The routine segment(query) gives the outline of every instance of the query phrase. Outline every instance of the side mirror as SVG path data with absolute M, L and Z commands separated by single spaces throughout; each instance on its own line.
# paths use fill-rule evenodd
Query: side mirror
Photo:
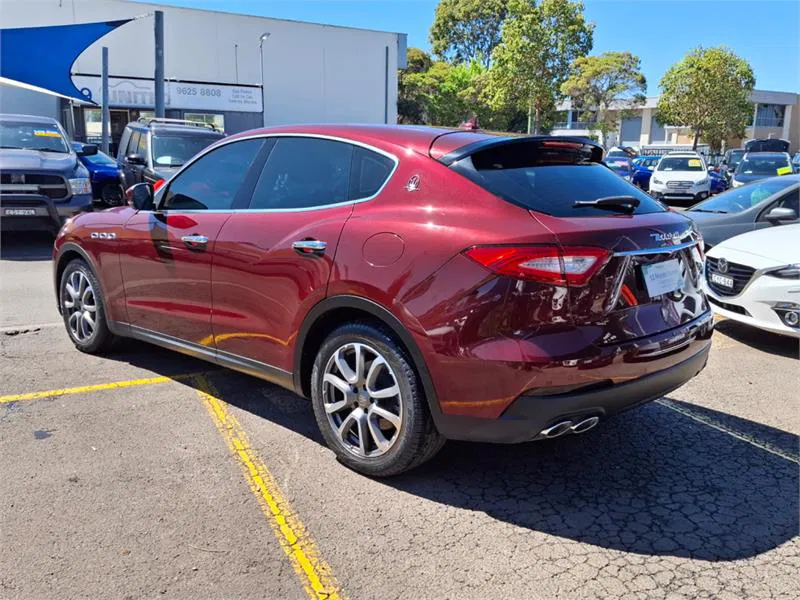
M 127 161 L 131 164 L 140 165 L 145 165 L 145 159 L 143 155 L 139 153 L 131 153 L 126 156 Z
M 151 183 L 138 183 L 127 189 L 125 193 L 127 205 L 137 210 L 153 210 L 154 206 L 153 195 L 153 189 Z
M 93 144 L 81 144 L 80 148 L 77 152 L 78 156 L 90 156 L 98 154 L 98 149 L 97 145 Z
M 766 214 L 764 218 L 769 221 L 780 222 L 797 220 L 798 216 L 796 212 L 793 209 L 785 207 L 775 207 Z

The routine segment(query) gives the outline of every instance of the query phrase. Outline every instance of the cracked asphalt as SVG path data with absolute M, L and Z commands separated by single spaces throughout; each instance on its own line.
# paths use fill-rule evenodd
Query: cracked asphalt
M 283 546 L 230 447 L 210 416 L 195 379 L 179 376 L 204 372 L 283 497 L 289 519 L 331 573 L 341 596 L 353 599 L 620 598 L 797 598 L 800 581 L 798 474 L 800 467 L 800 365 L 797 342 L 724 321 L 719 322 L 709 364 L 700 376 L 663 399 L 612 419 L 587 434 L 516 446 L 449 443 L 435 459 L 416 471 L 388 480 L 371 480 L 341 467 L 323 444 L 307 401 L 261 381 L 143 344 L 128 342 L 107 357 L 86 356 L 75 351 L 59 323 L 51 288 L 48 240 L 4 239 L 0 264 L 0 396 L 93 385 L 84 392 L 0 402 L 0 598 L 316 598 Z M 114 388 L 107 383 L 155 378 L 155 382 Z

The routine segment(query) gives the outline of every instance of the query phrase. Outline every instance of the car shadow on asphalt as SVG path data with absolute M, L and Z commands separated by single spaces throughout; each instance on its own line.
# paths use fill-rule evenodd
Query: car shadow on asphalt
M 47 232 L 3 232 L 0 238 L 0 259 L 16 261 L 42 261 L 52 259 L 54 236 Z
M 775 355 L 790 358 L 800 359 L 800 340 L 763 330 L 729 319 L 725 319 L 715 323 L 716 335 L 721 334 L 755 349 Z
M 590 432 L 542 442 L 508 445 L 449 442 L 432 461 L 404 475 L 375 482 L 448 506 L 480 512 L 516 526 L 602 547 L 641 554 L 687 557 L 713 561 L 731 561 L 755 556 L 776 548 L 798 534 L 798 436 L 725 413 L 666 398 L 608 420 Z M 220 368 L 209 375 L 221 398 L 232 405 L 324 445 L 309 402 L 293 393 L 251 377 Z M 142 344 L 131 343 L 131 348 L 112 357 L 166 375 L 213 370 L 213 365 Z M 198 385 L 191 380 L 180 380 L 184 385 Z

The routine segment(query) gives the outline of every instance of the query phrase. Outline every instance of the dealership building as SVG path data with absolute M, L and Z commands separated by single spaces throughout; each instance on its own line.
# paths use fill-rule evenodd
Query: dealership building
M 753 105 L 753 117 L 745 132 L 745 139 L 760 138 L 778 138 L 789 140 L 791 151 L 800 151 L 800 93 L 753 90 L 750 99 Z M 640 148 L 646 148 L 653 153 L 682 146 L 692 146 L 693 137 L 689 128 L 659 124 L 656 118 L 656 109 L 659 97 L 646 97 L 645 103 L 631 110 L 633 114 L 620 120 L 618 131 L 612 134 L 607 142 L 608 146 L 619 144 Z M 571 104 L 568 100 L 559 106 L 560 121 L 551 132 L 557 135 L 593 135 L 591 114 L 571 109 Z M 741 147 L 743 140 L 731 139 L 726 142 L 726 148 Z
M 72 79 L 78 89 L 99 103 L 101 96 L 101 47 L 109 47 L 109 98 L 112 144 L 118 141 L 126 122 L 154 115 L 154 10 L 164 12 L 165 116 L 209 122 L 231 134 L 263 125 L 318 122 L 395 123 L 397 118 L 397 69 L 405 64 L 406 34 L 360 29 L 115 0 L 37 0 L 33 2 L 2 2 L 2 28 L 16 28 L 135 19 L 102 37 L 83 52 L 72 66 Z M 0 88 L 0 112 L 43 115 L 58 118 L 77 140 L 99 141 L 101 134 L 101 112 L 98 106 L 3 84 Z

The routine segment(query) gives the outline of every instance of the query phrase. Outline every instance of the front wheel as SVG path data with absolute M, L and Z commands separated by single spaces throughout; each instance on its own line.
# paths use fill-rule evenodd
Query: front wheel
M 116 183 L 106 183 L 101 190 L 101 198 L 102 202 L 111 207 L 120 206 L 123 204 L 123 191 L 121 186 Z
M 432 457 L 445 442 L 434 426 L 419 379 L 404 351 L 387 330 L 368 323 L 354 323 L 337 328 L 323 344 L 316 358 L 312 373 L 312 402 L 317 423 L 328 445 L 345 465 L 361 473 L 372 476 L 392 476 L 416 467 Z
M 62 316 L 69 336 L 76 348 L 86 353 L 95 354 L 108 349 L 115 339 L 108 327 L 104 310 L 102 293 L 99 282 L 89 266 L 84 260 L 74 259 L 66 267 L 61 276 L 59 298 Z

